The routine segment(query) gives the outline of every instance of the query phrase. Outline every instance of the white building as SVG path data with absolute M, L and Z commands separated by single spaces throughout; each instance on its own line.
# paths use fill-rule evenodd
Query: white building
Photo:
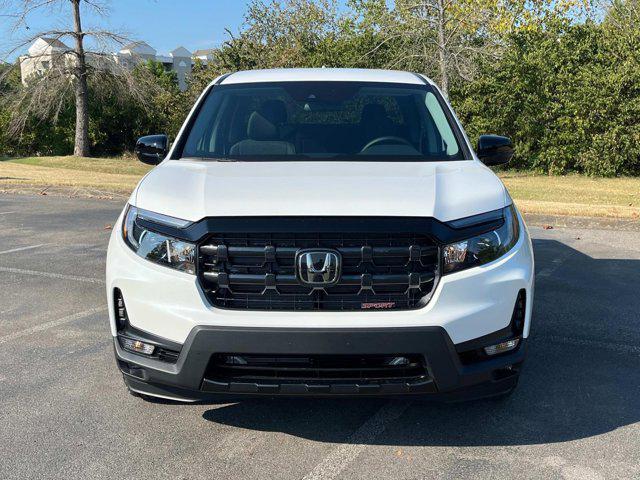
M 35 40 L 28 50 L 28 54 L 19 58 L 21 70 L 22 83 L 26 83 L 27 79 L 33 75 L 39 74 L 41 75 L 57 64 L 65 64 L 69 61 L 70 49 L 64 43 L 57 39 L 42 37 Z
M 210 60 L 212 60 L 215 53 L 215 49 L 198 49 L 200 50 L 195 50 L 193 53 L 193 57 L 194 59 L 198 59 L 204 62 L 205 63 Z
M 196 59 L 205 63 L 212 58 L 213 50 L 199 50 L 197 55 L 181 46 L 173 50 L 167 55 L 159 55 L 156 50 L 145 42 L 141 41 L 124 46 L 118 53 L 102 55 L 87 53 L 87 63 L 96 68 L 110 69 L 114 63 L 126 68 L 133 68 L 136 64 L 150 60 L 158 61 L 164 65 L 166 70 L 176 72 L 179 87 L 183 90 L 187 88 L 187 79 L 190 74 Z M 28 50 L 28 54 L 20 57 L 21 77 L 24 84 L 31 76 L 45 74 L 49 69 L 57 65 L 69 68 L 75 58 L 71 48 L 58 39 L 42 37 L 34 41 Z

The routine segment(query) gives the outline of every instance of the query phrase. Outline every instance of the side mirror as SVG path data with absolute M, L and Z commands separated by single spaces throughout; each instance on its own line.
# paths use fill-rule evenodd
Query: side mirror
M 479 158 L 485 165 L 490 166 L 500 165 L 508 163 L 514 155 L 514 148 L 511 139 L 507 137 L 495 135 L 481 135 L 479 138 L 477 150 L 477 154 Z
M 146 164 L 153 165 L 157 165 L 164 159 L 168 152 L 168 136 L 163 134 L 161 135 L 154 135 L 144 136 L 138 139 L 135 148 L 135 153 L 140 161 Z

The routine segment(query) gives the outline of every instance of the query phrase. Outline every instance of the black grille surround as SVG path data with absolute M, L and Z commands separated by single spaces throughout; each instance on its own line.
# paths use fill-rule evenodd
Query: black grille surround
M 219 308 L 240 310 L 307 311 L 380 311 L 417 309 L 427 304 L 440 277 L 440 253 L 438 244 L 428 235 L 417 233 L 381 233 L 373 227 L 371 232 L 352 232 L 342 233 L 322 232 L 216 233 L 205 235 L 198 245 L 198 278 L 203 291 L 212 305 Z M 328 286 L 312 286 L 303 284 L 298 278 L 296 270 L 296 256 L 299 252 L 312 249 L 327 249 L 337 251 L 342 259 L 341 274 L 336 284 Z

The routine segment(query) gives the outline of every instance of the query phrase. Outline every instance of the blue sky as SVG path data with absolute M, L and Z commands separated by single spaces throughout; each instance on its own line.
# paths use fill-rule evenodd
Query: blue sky
M 87 8 L 83 27 L 87 29 L 93 26 L 99 26 L 126 33 L 130 37 L 146 41 L 161 54 L 166 54 L 178 46 L 183 46 L 189 50 L 211 48 L 218 45 L 226 39 L 225 26 L 236 32 L 243 21 L 243 17 L 248 1 L 241 0 L 111 0 L 110 4 L 110 14 L 105 18 L 90 14 Z M 0 58 L 5 58 L 7 51 L 23 38 L 37 32 L 63 26 L 68 29 L 69 13 L 68 2 L 62 2 L 64 9 L 44 10 L 28 17 L 29 31 L 23 28 L 12 35 L 10 31 L 10 21 L 4 17 L 0 17 Z M 12 54 L 10 60 L 16 57 Z

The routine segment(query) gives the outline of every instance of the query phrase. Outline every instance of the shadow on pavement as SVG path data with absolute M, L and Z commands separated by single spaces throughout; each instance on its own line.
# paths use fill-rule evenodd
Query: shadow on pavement
M 370 443 L 377 445 L 420 446 L 424 445 L 463 446 L 521 445 L 563 442 L 594 436 L 640 421 L 640 297 L 640 259 L 594 259 L 557 241 L 535 240 L 537 278 L 533 328 L 529 344 L 529 354 L 518 389 L 512 397 L 501 401 L 488 400 L 457 404 L 423 404 L 407 401 L 407 410 Z M 383 400 L 345 399 L 267 399 L 240 402 L 208 410 L 202 416 L 207 420 L 221 424 L 262 431 L 277 431 L 303 438 L 324 442 L 348 443 L 356 441 L 350 436 L 388 401 Z

